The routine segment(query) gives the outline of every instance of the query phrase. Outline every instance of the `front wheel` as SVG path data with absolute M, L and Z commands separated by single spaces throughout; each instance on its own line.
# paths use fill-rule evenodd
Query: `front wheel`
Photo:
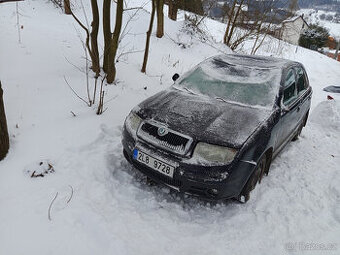
M 255 169 L 252 174 L 248 180 L 241 193 L 237 200 L 243 203 L 247 202 L 250 198 L 250 195 L 251 191 L 255 189 L 257 183 L 261 183 L 261 181 L 264 175 L 269 173 L 268 172 L 266 165 L 267 162 L 266 155 L 263 155 L 257 164 L 256 168 Z

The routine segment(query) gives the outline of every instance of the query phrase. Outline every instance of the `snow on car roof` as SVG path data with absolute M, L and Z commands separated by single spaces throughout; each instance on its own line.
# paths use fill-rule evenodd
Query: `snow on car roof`
M 286 66 L 287 65 L 294 63 L 293 61 L 279 58 L 260 56 L 251 55 L 231 54 L 227 54 L 223 55 L 219 55 L 211 58 L 207 61 L 211 62 L 213 61 L 215 65 L 219 65 L 219 67 L 222 67 L 227 64 L 232 65 L 237 65 L 255 68 L 262 68 L 266 69 L 277 68 L 282 68 Z
M 288 64 L 293 62 L 288 60 L 276 58 L 245 55 L 238 55 L 220 55 L 212 57 L 207 60 L 200 63 L 194 71 L 200 69 L 207 75 L 206 80 L 209 77 L 214 80 L 216 79 L 227 82 L 250 84 L 262 84 L 267 83 L 275 90 L 272 92 L 276 94 L 278 86 L 272 86 L 275 85 L 279 85 L 281 78 L 282 68 Z M 186 76 L 184 76 L 179 83 L 186 81 Z M 187 75 L 190 76 L 191 72 Z

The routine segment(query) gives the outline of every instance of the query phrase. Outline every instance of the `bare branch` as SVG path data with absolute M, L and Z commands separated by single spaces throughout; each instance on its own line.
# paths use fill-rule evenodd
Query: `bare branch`
M 68 204 L 71 200 L 73 196 L 74 190 L 72 186 L 70 184 L 69 186 L 71 190 L 71 194 L 69 198 L 66 203 Z
M 77 94 L 75 90 L 71 87 L 67 80 L 65 76 L 63 76 L 64 78 L 64 80 L 73 93 L 81 100 L 88 106 L 90 106 L 88 102 Z
M 80 1 L 83 13 L 86 23 L 88 29 L 89 27 L 89 23 L 85 9 L 83 3 L 83 1 L 82 0 Z
M 48 209 L 48 218 L 51 222 L 52 219 L 51 218 L 51 210 L 52 206 L 58 195 L 58 191 L 55 196 L 51 202 Z
M 65 60 L 71 65 L 79 71 L 83 73 L 85 73 L 84 69 L 83 71 L 82 69 L 71 62 L 64 56 Z
M 144 50 L 134 50 L 136 51 L 123 52 L 120 54 L 118 56 L 116 60 L 116 62 L 119 62 L 121 57 L 125 55 L 137 53 L 144 52 Z
M 129 18 L 127 22 L 126 22 L 119 39 L 119 44 L 122 41 L 126 34 L 127 34 L 131 31 L 129 30 L 127 33 L 126 30 L 130 22 L 131 22 L 141 9 L 143 9 L 147 3 L 143 3 L 145 4 L 140 7 L 136 7 L 128 9 L 124 9 L 124 11 L 133 10 L 137 10 L 131 15 L 129 15 Z
M 134 10 L 138 9 L 139 10 L 144 8 L 142 7 L 130 7 L 132 8 L 127 8 L 122 11 L 127 11 Z

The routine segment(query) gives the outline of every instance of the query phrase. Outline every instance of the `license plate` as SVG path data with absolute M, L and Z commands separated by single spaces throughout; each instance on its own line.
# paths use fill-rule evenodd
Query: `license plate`
M 170 177 L 173 178 L 174 171 L 175 167 L 167 163 L 162 160 L 156 158 L 152 156 L 137 149 L 134 149 L 133 154 L 133 158 L 139 162 L 147 166 L 160 173 Z

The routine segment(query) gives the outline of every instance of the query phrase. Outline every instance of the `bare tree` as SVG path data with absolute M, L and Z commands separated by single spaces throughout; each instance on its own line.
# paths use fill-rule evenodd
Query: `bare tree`
M 18 42 L 21 43 L 21 28 L 19 18 L 20 15 L 19 12 L 18 2 L 16 2 L 16 16 L 17 24 L 16 22 L 18 34 Z
M 92 67 L 92 69 L 95 73 L 97 78 L 99 76 L 100 72 L 100 68 L 99 57 L 97 39 L 98 35 L 99 23 L 99 14 L 98 9 L 97 0 L 91 0 L 91 5 L 92 9 L 93 19 L 91 23 L 92 29 L 89 28 L 83 24 L 80 20 L 73 12 L 69 5 L 70 13 L 72 16 L 83 30 L 85 31 L 86 35 L 85 44 L 91 59 Z
M 241 0 L 238 5 L 238 1 L 236 0 L 234 0 L 232 6 L 232 7 L 228 16 L 228 24 L 225 33 L 223 42 L 227 45 L 230 46 L 232 36 L 236 26 L 237 21 L 241 13 L 242 6 L 244 2 L 244 0 Z
M 152 0 L 152 8 L 151 15 L 150 19 L 149 28 L 146 34 L 146 43 L 144 55 L 143 61 L 143 65 L 141 71 L 143 73 L 147 72 L 146 71 L 146 68 L 147 64 L 149 51 L 150 39 L 152 31 L 154 19 L 156 6 L 156 0 Z
M 156 35 L 158 38 L 162 38 L 164 34 L 164 13 L 163 15 L 164 0 L 156 0 L 157 14 L 157 30 Z
M 181 3 L 181 0 L 166 0 L 166 2 L 168 5 L 168 17 L 173 20 L 176 21 L 177 19 L 177 13 Z
M 3 92 L 1 84 L 1 80 L 0 83 L 0 160 L 2 160 L 7 155 L 9 148 L 9 138 L 7 126 L 7 122 L 5 112 L 3 98 Z
M 273 34 L 272 28 L 274 23 L 279 23 L 289 16 L 289 13 L 282 15 L 282 10 L 276 8 L 276 4 L 288 7 L 291 2 L 296 0 L 263 1 L 241 0 L 233 0 L 232 2 L 228 2 L 232 5 L 225 5 L 222 9 L 226 12 L 222 17 L 223 21 L 227 16 L 227 25 L 223 39 L 224 43 L 233 50 L 234 50 L 245 41 L 251 39 L 255 39 L 251 52 L 254 55 L 264 41 L 268 34 Z M 244 8 L 246 3 L 248 8 Z M 249 6 L 251 6 L 251 10 L 249 12 Z
M 91 0 L 92 15 L 93 19 L 91 25 L 92 29 L 90 34 L 91 42 L 91 50 L 90 55 L 92 62 L 92 70 L 96 73 L 96 77 L 98 77 L 100 72 L 100 61 L 98 47 L 98 41 L 99 21 L 99 14 L 97 0 Z
M 201 14 L 196 14 L 196 12 L 195 13 L 185 14 L 186 26 L 191 29 L 192 34 L 193 33 L 197 33 L 204 34 L 204 31 L 200 28 L 200 24 L 208 17 L 211 11 L 215 6 L 216 8 L 216 1 L 214 0 L 207 0 L 203 3 L 205 3 L 205 7 L 203 13 Z M 200 8 L 198 8 L 197 11 L 198 12 L 200 13 Z M 201 5 L 203 4 L 201 1 Z
M 107 53 L 108 55 L 108 59 L 106 74 L 107 72 L 107 81 L 110 85 L 115 80 L 116 74 L 115 60 L 117 52 L 122 24 L 123 12 L 123 0 L 117 0 L 116 17 L 115 26 L 114 31 L 110 40 L 109 48 Z
M 298 0 L 290 0 L 288 7 L 288 9 L 291 13 L 295 13 L 298 8 Z
M 106 73 L 108 69 L 109 57 L 108 51 L 109 52 L 112 34 L 111 31 L 111 0 L 104 0 L 103 3 L 103 28 L 104 42 L 104 46 L 103 65 L 103 69 Z

